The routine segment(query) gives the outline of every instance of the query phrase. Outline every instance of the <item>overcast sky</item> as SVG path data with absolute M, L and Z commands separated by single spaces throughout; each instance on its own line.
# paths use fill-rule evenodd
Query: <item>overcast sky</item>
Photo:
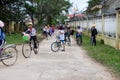
M 78 11 L 82 11 L 86 9 L 88 5 L 88 3 L 86 3 L 90 0 L 70 0 L 70 3 L 73 3 L 73 7 L 71 8 L 70 8 L 69 12 L 72 13 L 73 13 L 73 8 L 76 7 L 78 8 Z

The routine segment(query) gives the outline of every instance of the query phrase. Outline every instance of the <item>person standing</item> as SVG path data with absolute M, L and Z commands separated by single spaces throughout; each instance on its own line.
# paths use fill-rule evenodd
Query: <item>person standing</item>
M 96 41 L 97 29 L 96 30 L 95 25 L 96 24 L 92 25 L 91 32 L 91 45 L 94 46 L 92 45 L 96 46 Z
M 71 44 L 70 34 L 71 36 L 71 30 L 69 24 L 67 24 L 65 30 L 65 41 L 67 41 L 68 40 Z
M 77 28 L 76 35 L 76 39 L 77 41 L 79 37 L 80 38 L 80 42 L 82 46 L 82 27 L 78 26 Z
M 48 23 L 47 30 L 47 38 L 49 34 L 50 38 L 51 37 L 50 28 L 51 28 L 49 24 Z
M 43 37 L 46 38 L 47 38 L 47 26 L 44 26 L 43 29 Z
M 53 24 L 52 27 L 52 34 L 54 34 L 55 28 Z

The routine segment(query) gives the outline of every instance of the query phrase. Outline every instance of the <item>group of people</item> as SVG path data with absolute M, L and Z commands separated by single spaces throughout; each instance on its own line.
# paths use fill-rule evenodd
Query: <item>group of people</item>
M 55 30 L 54 25 L 49 26 L 51 25 L 46 25 L 48 26 L 44 26 L 42 29 L 44 38 L 48 39 L 48 35 L 49 36 L 51 37 L 52 35 L 52 33 L 53 35 Z
M 73 36 L 74 32 L 75 31 L 71 30 L 71 29 L 68 23 L 66 26 L 61 25 L 59 26 L 58 27 L 58 34 L 63 46 L 63 50 L 61 51 L 65 51 L 65 44 L 67 38 L 71 43 L 70 35 L 72 34 Z M 37 46 L 36 42 L 37 40 L 36 33 L 36 29 L 34 28 L 32 24 L 28 24 L 28 28 L 25 32 L 25 33 L 30 35 L 30 42 L 32 39 L 34 43 L 34 47 L 36 50 Z M 48 26 L 43 27 L 42 31 L 43 30 L 44 37 L 46 37 L 47 38 L 49 34 L 50 37 L 53 33 L 54 35 L 55 27 L 53 25 L 49 26 L 51 25 L 46 25 Z M 3 30 L 4 24 L 0 19 L 0 48 L 5 41 L 5 34 Z M 97 29 L 96 30 L 95 25 L 93 25 L 91 29 L 91 45 L 95 45 L 94 46 L 96 45 L 96 41 Z M 81 27 L 79 26 L 78 25 L 76 32 L 76 40 L 78 36 L 79 37 L 81 38 L 81 44 L 82 42 L 82 31 L 83 31 Z
M 59 36 L 63 46 L 63 50 L 61 51 L 65 51 L 65 46 L 66 38 L 68 38 L 68 39 L 71 43 L 70 35 L 73 34 L 73 33 L 68 23 L 65 27 L 61 25 L 62 26 L 58 26 L 58 30 Z M 95 25 L 92 25 L 91 30 L 91 39 L 90 43 L 92 46 L 96 46 L 96 42 L 97 28 L 96 30 Z M 81 26 L 78 26 L 76 32 L 76 40 L 77 42 L 78 36 L 81 40 L 81 46 L 82 44 L 82 35 L 83 31 Z
M 72 31 L 69 25 L 70 24 L 65 25 L 65 26 L 61 24 L 59 25 L 58 26 L 58 35 L 60 39 L 61 43 L 62 41 L 63 50 L 61 51 L 65 51 L 65 44 L 67 40 L 71 43 L 71 41 L 70 36 L 74 33 L 73 29 Z

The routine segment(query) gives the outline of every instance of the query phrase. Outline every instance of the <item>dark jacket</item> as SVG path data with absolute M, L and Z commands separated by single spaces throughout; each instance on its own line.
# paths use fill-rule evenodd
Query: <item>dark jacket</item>
M 91 36 L 96 36 L 97 35 L 97 31 L 96 28 L 91 28 Z

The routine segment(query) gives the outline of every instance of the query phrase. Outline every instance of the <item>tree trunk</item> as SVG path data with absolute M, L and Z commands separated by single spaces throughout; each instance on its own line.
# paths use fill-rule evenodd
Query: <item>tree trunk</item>
M 15 30 L 18 34 L 20 26 L 18 22 L 17 21 L 15 28 Z

